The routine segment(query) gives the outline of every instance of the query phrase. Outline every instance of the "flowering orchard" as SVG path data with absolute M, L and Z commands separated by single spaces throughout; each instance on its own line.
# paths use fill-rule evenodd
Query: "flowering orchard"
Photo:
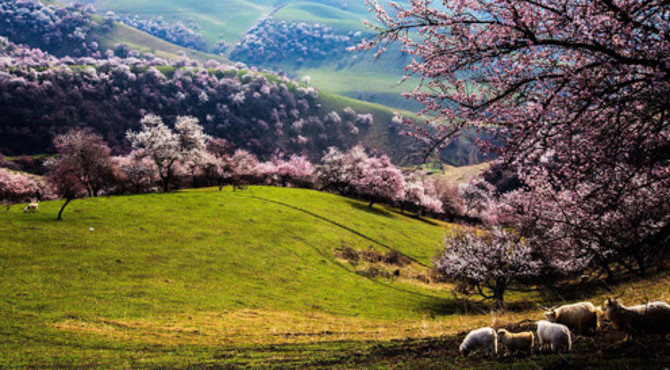
M 390 3 L 387 7 L 373 0 L 368 2 L 377 18 L 377 38 L 360 43 L 360 48 L 384 50 L 388 43 L 399 42 L 405 52 L 416 57 L 407 67 L 408 73 L 422 78 L 423 85 L 409 94 L 425 105 L 425 112 L 448 123 L 434 126 L 433 132 L 417 126 L 411 134 L 432 142 L 433 148 L 445 145 L 466 126 L 475 126 L 481 130 L 494 127 L 500 163 L 515 171 L 522 187 L 507 195 L 493 194 L 493 200 L 503 204 L 491 205 L 490 209 L 502 214 L 491 219 L 510 221 L 525 235 L 541 237 L 543 249 L 552 254 L 574 256 L 586 261 L 584 266 L 611 276 L 622 269 L 642 275 L 670 254 L 670 127 L 668 123 L 670 82 L 670 5 L 663 1 L 609 0 L 605 1 L 561 0 L 518 1 L 514 0 L 430 2 Z

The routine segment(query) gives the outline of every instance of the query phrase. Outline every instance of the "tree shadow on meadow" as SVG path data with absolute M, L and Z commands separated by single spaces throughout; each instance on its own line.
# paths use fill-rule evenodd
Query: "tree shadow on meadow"
M 353 200 L 346 200 L 352 207 L 360 211 L 379 216 L 390 218 L 394 217 L 391 212 L 385 209 L 377 207 L 369 207 L 368 205 L 362 204 Z
M 347 200 L 348 203 L 354 208 L 360 211 L 372 214 L 390 218 L 395 214 L 395 215 L 416 220 L 433 226 L 440 226 L 436 223 L 428 219 L 415 214 L 409 212 L 403 213 L 395 209 L 391 209 L 382 204 L 374 204 L 378 207 L 370 207 L 364 204 L 362 204 L 353 200 Z

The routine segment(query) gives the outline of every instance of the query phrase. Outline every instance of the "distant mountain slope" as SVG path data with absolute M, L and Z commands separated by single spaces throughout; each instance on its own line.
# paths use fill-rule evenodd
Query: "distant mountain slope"
M 92 2 L 100 13 L 110 11 L 124 15 L 138 15 L 146 17 L 160 16 L 169 21 L 179 21 L 186 22 L 192 19 L 198 22 L 202 27 L 202 35 L 212 44 L 219 40 L 224 40 L 230 42 L 235 42 L 265 14 L 273 9 L 274 1 L 264 0 L 255 1 L 247 0 L 162 0 L 96 0 Z
M 308 57 L 317 53 L 307 49 L 304 62 L 296 63 L 297 58 L 290 54 L 281 60 L 263 60 L 245 58 L 243 53 L 235 52 L 236 44 L 244 39 L 245 35 L 269 15 L 273 20 L 293 23 L 320 24 L 332 28 L 333 32 L 344 34 L 355 32 L 368 33 L 361 20 L 371 17 L 363 0 L 328 0 L 296 1 L 290 0 L 279 2 L 267 0 L 252 1 L 244 0 L 89 0 L 101 15 L 110 10 L 120 15 L 138 16 L 148 18 L 159 16 L 168 21 L 197 22 L 201 27 L 199 31 L 212 47 L 220 39 L 231 45 L 226 55 L 234 54 L 233 62 L 240 60 L 248 64 L 283 71 L 295 78 L 310 76 L 314 86 L 349 97 L 376 102 L 402 109 L 417 111 L 421 106 L 400 96 L 401 92 L 411 89 L 417 81 L 399 87 L 395 86 L 404 74 L 403 69 L 408 60 L 398 52 L 391 52 L 376 60 L 371 53 L 350 53 L 343 50 L 348 46 L 353 46 L 358 38 L 354 38 L 344 46 L 337 46 L 338 52 L 330 53 L 324 57 L 312 60 Z
M 203 62 L 213 59 L 223 63 L 230 63 L 227 59 L 216 55 L 201 52 L 175 45 L 133 28 L 120 23 L 115 23 L 114 27 L 108 31 L 97 31 L 102 48 L 112 49 L 119 44 L 126 44 L 132 49 L 144 53 L 151 53 L 159 57 L 166 59 L 179 59 L 181 54 L 193 59 Z
M 348 98 L 320 90 L 312 106 L 297 116 L 291 111 L 300 97 L 285 96 L 286 102 L 281 104 L 274 101 L 255 108 L 243 108 L 235 102 L 227 87 L 206 86 L 204 91 L 196 86 L 183 96 L 153 80 L 150 73 L 140 87 L 133 81 L 119 81 L 124 96 L 115 95 L 116 99 L 127 99 L 127 103 L 119 103 L 103 90 L 95 94 L 78 95 L 79 89 L 87 90 L 100 82 L 93 81 L 89 84 L 85 66 L 72 66 L 78 78 L 69 86 L 58 83 L 57 94 L 44 84 L 36 85 L 28 82 L 34 79 L 30 73 L 10 71 L 20 79 L 2 82 L 4 90 L 16 92 L 9 94 L 2 109 L 6 119 L 0 130 L 4 135 L 0 148 L 6 154 L 28 154 L 49 152 L 51 136 L 68 127 L 86 125 L 96 127 L 112 145 L 122 151 L 127 144 L 123 139 L 125 131 L 136 126 L 142 110 L 170 116 L 181 114 L 195 114 L 210 130 L 211 134 L 231 138 L 230 130 L 240 130 L 247 126 L 249 132 L 237 138 L 234 144 L 262 154 L 253 148 L 271 152 L 276 149 L 292 152 L 307 151 L 315 160 L 328 145 L 349 146 L 359 143 L 384 151 L 398 164 L 412 165 L 422 158 L 424 148 L 402 134 L 403 127 L 393 122 L 393 108 Z M 161 58 L 175 60 L 184 55 L 202 62 L 213 59 L 223 63 L 230 63 L 224 58 L 183 48 L 119 23 L 113 23 L 94 15 L 85 41 L 89 46 L 97 44 L 94 50 L 98 57 L 108 49 L 117 49 L 119 44 L 124 44 L 142 54 L 151 53 Z M 394 87 L 395 81 L 382 71 L 376 74 L 365 73 L 365 68 L 360 65 L 330 65 L 335 71 L 330 72 L 307 62 L 303 68 L 316 73 L 315 78 L 339 92 L 381 102 L 392 96 L 384 89 Z M 463 165 L 484 160 L 470 138 L 466 136 L 441 153 L 441 158 L 450 164 Z M 371 126 L 350 127 L 351 135 L 343 126 L 352 124 L 347 119 L 333 118 L 337 123 L 328 123 L 327 115 L 337 111 L 341 117 L 346 108 L 353 108 L 356 114 L 372 114 Z M 60 43 L 51 45 L 50 49 L 62 56 L 77 47 L 76 42 L 63 37 Z M 158 68 L 170 80 L 175 73 L 175 68 L 166 66 Z M 248 102 L 257 100 L 254 95 L 266 96 L 266 92 L 251 90 L 246 98 Z M 128 71 L 130 78 L 140 77 L 144 69 L 132 67 Z M 13 35 L 20 35 L 26 24 L 20 23 L 13 29 L 6 29 Z M 279 88 L 282 83 L 275 75 L 265 74 Z M 191 77 L 185 76 L 186 80 L 175 85 L 178 90 L 185 84 L 191 84 Z M 113 65 L 104 68 L 105 72 L 117 76 Z M 263 144 L 273 131 L 276 138 L 268 144 Z M 58 78 L 51 73 L 46 73 L 40 79 Z M 289 140 L 306 141 L 307 145 L 298 145 Z M 81 64 L 92 65 L 98 62 L 82 60 Z M 297 3 L 299 10 L 310 4 Z M 275 116 L 274 110 L 287 116 Z M 291 95 L 300 89 L 293 86 Z M 239 80 L 229 80 L 234 84 L 240 84 Z M 145 90 L 156 96 L 146 96 Z M 35 43 L 42 39 L 36 34 Z M 41 94 L 47 94 L 47 99 L 40 98 Z M 412 117 L 411 113 L 404 111 L 404 115 Z M 10 15 L 5 23 L 13 21 Z M 262 131 L 254 131 L 253 127 L 258 127 Z M 24 82 L 28 88 L 21 87 Z

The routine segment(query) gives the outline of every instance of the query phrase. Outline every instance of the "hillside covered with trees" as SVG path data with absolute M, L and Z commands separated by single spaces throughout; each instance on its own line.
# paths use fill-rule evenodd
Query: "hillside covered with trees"
M 0 1 L 0 327 L 0 367 L 62 367 L 499 368 L 665 368 L 670 357 L 670 110 L 670 4 L 664 1 L 511 0 L 430 2 L 328 0 L 296 1 L 88 0 L 86 6 L 37 0 Z M 306 70 L 370 101 L 396 73 L 399 65 L 410 90 L 404 95 L 423 109 L 417 114 L 340 96 L 316 87 Z M 375 18 L 360 26 L 360 14 L 367 10 Z

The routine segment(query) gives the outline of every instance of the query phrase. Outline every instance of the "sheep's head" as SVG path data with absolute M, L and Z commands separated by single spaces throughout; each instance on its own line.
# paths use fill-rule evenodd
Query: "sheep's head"
M 608 298 L 604 303 L 605 312 L 609 315 L 612 312 L 616 312 L 620 310 L 622 306 L 621 303 L 618 298 Z
M 497 332 L 498 336 L 501 338 L 505 337 L 505 336 L 508 332 L 507 330 L 503 329 L 499 329 Z
M 556 318 L 557 314 L 555 310 L 555 309 L 552 308 L 547 311 L 544 312 L 544 315 L 547 321 L 554 322 L 556 322 Z
M 468 347 L 464 344 L 466 343 L 462 343 L 459 348 L 459 353 L 463 355 L 463 356 L 467 356 L 468 355 L 470 351 Z

